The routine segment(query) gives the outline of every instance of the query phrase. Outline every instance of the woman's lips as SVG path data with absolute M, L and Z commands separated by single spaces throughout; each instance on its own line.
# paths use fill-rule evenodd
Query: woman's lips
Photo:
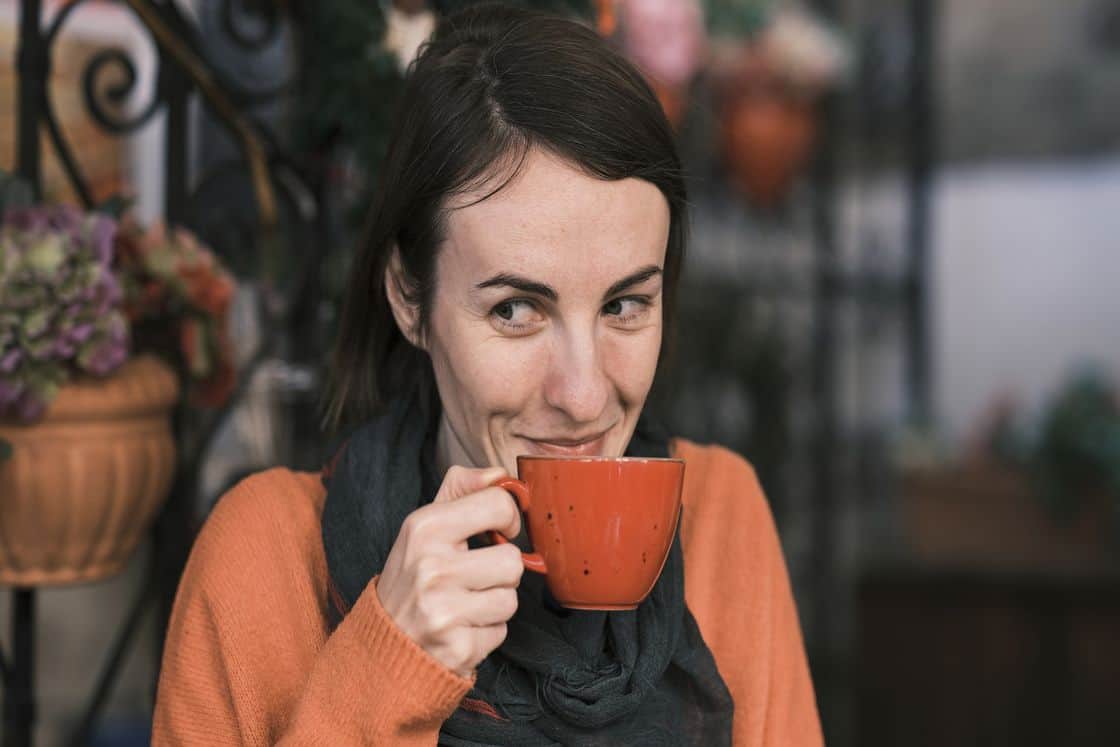
M 606 431 L 588 440 L 580 440 L 568 439 L 552 441 L 525 437 L 524 440 L 528 446 L 528 451 L 531 455 L 546 456 L 566 456 L 573 457 L 602 456 L 604 452 Z

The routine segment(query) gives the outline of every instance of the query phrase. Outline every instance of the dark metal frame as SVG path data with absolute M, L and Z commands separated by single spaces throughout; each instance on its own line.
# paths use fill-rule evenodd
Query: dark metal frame
M 196 190 L 218 176 L 206 175 L 192 183 L 188 170 L 188 101 L 197 94 L 220 124 L 238 139 L 245 158 L 219 164 L 214 170 L 226 173 L 249 171 L 254 179 L 258 224 L 258 253 L 280 251 L 276 234 L 275 195 L 296 187 L 316 204 L 304 220 L 320 229 L 319 181 L 301 170 L 281 150 L 264 125 L 245 114 L 248 107 L 284 96 L 291 82 L 265 91 L 250 91 L 234 84 L 206 61 L 196 30 L 171 0 L 124 0 L 158 46 L 158 74 L 154 95 L 138 115 L 126 121 L 111 114 L 99 99 L 97 82 L 102 70 L 114 65 L 125 73 L 125 83 L 108 88 L 104 94 L 115 104 L 125 101 L 138 79 L 133 61 L 121 49 L 105 49 L 92 57 L 83 73 L 83 91 L 87 112 L 104 131 L 121 136 L 139 130 L 161 109 L 166 110 L 165 219 L 168 224 L 186 224 Z M 176 413 L 174 427 L 179 456 L 170 495 L 151 529 L 151 552 L 144 579 L 117 632 L 71 743 L 78 745 L 88 742 L 145 613 L 155 606 L 160 630 L 166 629 L 179 579 L 193 540 L 199 469 L 213 436 L 242 397 L 257 365 L 274 352 L 285 329 L 302 322 L 292 315 L 315 307 L 308 299 L 313 292 L 315 253 L 296 255 L 304 271 L 295 274 L 303 280 L 287 294 L 287 304 L 267 296 L 261 310 L 266 320 L 264 339 L 240 377 L 237 389 L 224 408 L 201 417 L 187 409 L 184 396 Z M 42 192 L 39 132 L 44 131 L 74 190 L 87 210 L 95 205 L 80 165 L 59 126 L 48 91 L 52 46 L 81 0 L 62 6 L 45 28 L 41 25 L 42 0 L 21 0 L 17 58 L 19 113 L 17 128 L 17 171 L 30 185 L 37 199 Z M 4 683 L 3 747 L 31 744 L 36 714 L 34 672 L 36 590 L 19 587 L 13 590 L 11 658 L 0 652 L 0 674 Z M 280 30 L 280 19 L 274 4 L 255 4 L 248 10 L 264 18 L 264 30 L 259 36 L 241 33 L 235 20 L 235 0 L 222 0 L 223 29 L 238 46 L 250 51 L 264 47 Z
M 928 311 L 928 275 L 932 177 L 936 158 L 936 106 L 934 82 L 937 0 L 908 0 L 907 23 L 911 49 L 906 65 L 908 89 L 902 130 L 907 191 L 905 233 L 901 238 L 905 262 L 900 278 L 879 278 L 864 274 L 848 277 L 839 271 L 835 189 L 839 167 L 837 153 L 842 127 L 838 101 L 824 102 L 824 124 L 818 157 L 814 166 L 814 232 L 816 247 L 816 266 L 812 366 L 812 395 L 814 412 L 811 547 L 807 564 L 811 615 L 804 621 L 810 635 L 813 672 L 822 703 L 822 718 L 829 741 L 843 741 L 843 735 L 830 735 L 832 720 L 843 707 L 826 701 L 848 697 L 849 683 L 841 683 L 834 654 L 838 649 L 836 617 L 844 590 L 838 567 L 837 517 L 843 501 L 837 454 L 841 430 L 837 383 L 838 319 L 841 304 L 852 298 L 866 307 L 885 303 L 902 317 L 904 341 L 904 392 L 908 418 L 914 423 L 926 423 L 931 413 L 932 382 Z M 814 0 L 813 5 L 827 20 L 840 21 L 838 0 Z

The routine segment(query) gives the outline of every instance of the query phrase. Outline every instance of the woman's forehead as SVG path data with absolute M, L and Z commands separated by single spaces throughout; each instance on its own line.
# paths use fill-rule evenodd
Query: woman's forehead
M 663 264 L 669 229 L 669 210 L 667 201 L 655 185 L 639 179 L 609 181 L 593 177 L 553 155 L 536 149 L 530 151 L 518 172 L 501 190 L 484 200 L 449 211 L 445 244 L 440 256 L 459 271 L 478 273 L 534 270 L 553 273 L 563 269 L 594 269 L 603 273 L 630 272 L 637 265 Z

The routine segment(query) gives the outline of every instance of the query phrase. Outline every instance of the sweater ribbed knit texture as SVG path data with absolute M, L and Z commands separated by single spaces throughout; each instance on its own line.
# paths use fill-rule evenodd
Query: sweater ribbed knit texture
M 198 536 L 180 584 L 166 640 L 153 727 L 154 745 L 435 745 L 441 723 L 456 709 L 473 684 L 437 662 L 398 628 L 379 603 L 375 577 L 339 627 L 329 635 L 327 574 L 319 524 L 325 493 L 317 473 L 296 473 L 279 467 L 247 478 L 220 500 Z M 721 447 L 703 447 L 677 439 L 673 451 L 687 462 L 681 525 L 686 599 L 735 702 L 733 736 L 736 747 L 812 747 L 823 744 L 819 721 L 788 576 L 770 511 L 752 469 L 742 458 Z

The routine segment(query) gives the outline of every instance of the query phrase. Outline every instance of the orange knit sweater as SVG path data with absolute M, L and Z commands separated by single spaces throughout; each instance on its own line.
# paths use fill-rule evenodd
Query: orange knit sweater
M 457 707 L 473 683 L 442 666 L 402 632 L 381 607 L 372 581 L 334 633 L 327 634 L 327 573 L 319 521 L 326 493 L 317 475 L 276 468 L 244 480 L 220 500 L 197 539 L 182 578 L 166 640 L 154 720 L 153 744 L 218 745 L 236 744 L 435 745 L 440 725 Z M 676 441 L 673 452 L 687 461 L 681 533 L 685 559 L 685 597 L 735 702 L 734 745 L 800 747 L 823 743 L 815 701 L 784 561 L 769 509 L 750 465 L 729 450 Z

